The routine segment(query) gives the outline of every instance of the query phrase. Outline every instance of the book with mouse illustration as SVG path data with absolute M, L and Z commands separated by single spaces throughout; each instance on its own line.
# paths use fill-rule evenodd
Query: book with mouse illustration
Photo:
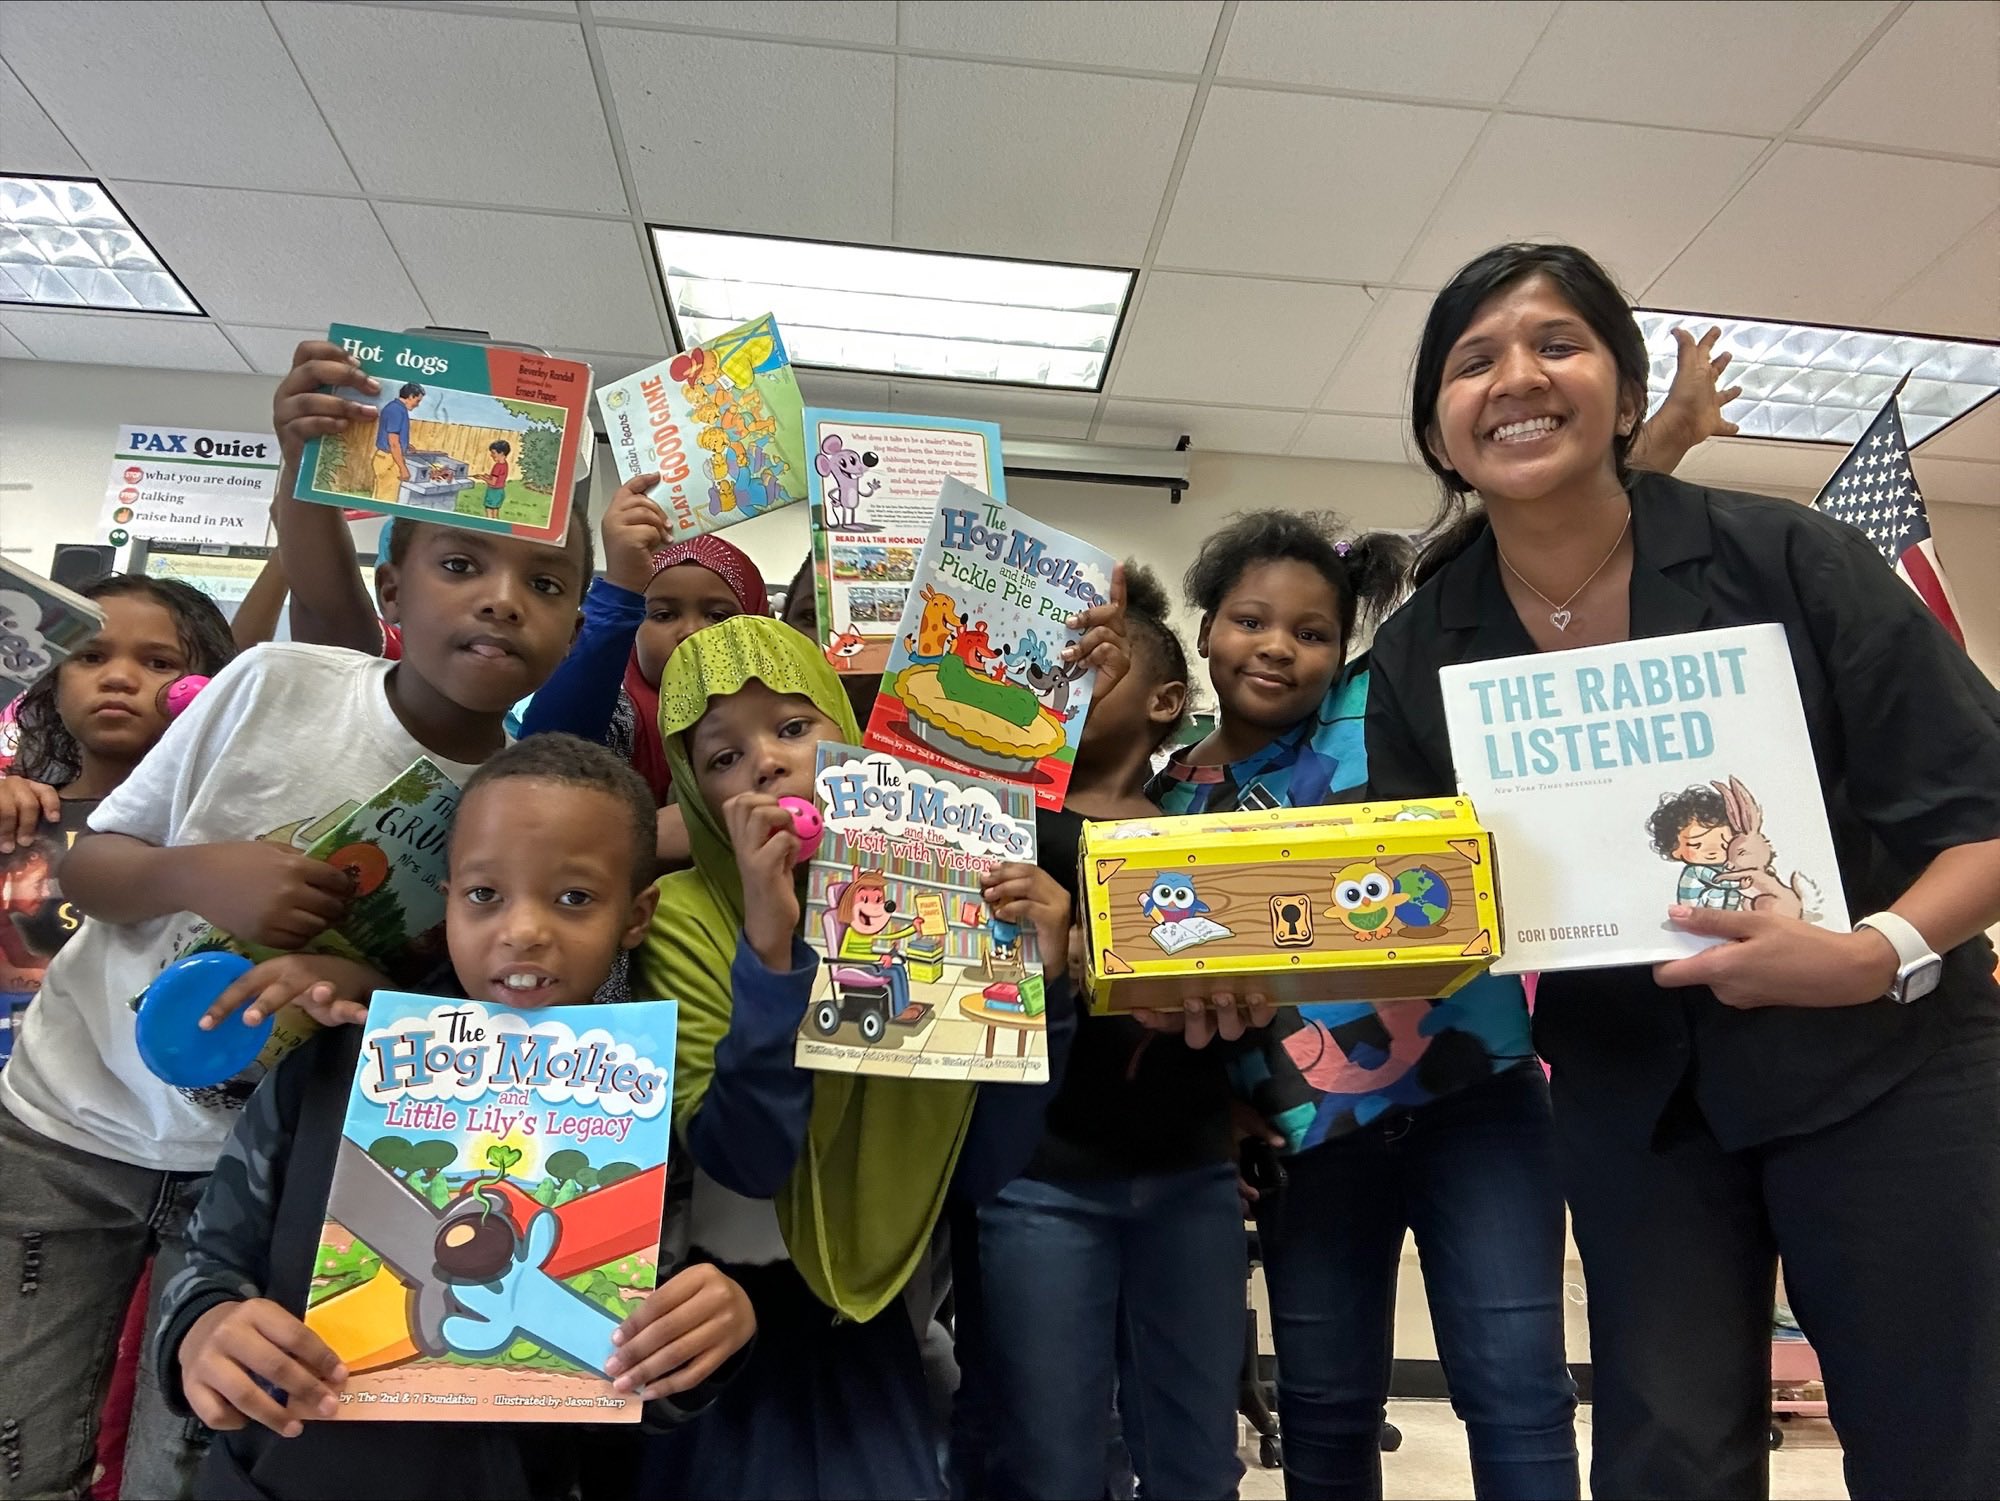
M 1065 662 L 1062 653 L 1080 637 L 1067 620 L 1109 599 L 1115 560 L 1108 554 L 950 478 L 943 486 L 865 734 L 864 743 L 943 770 L 1011 782 L 1029 791 L 1041 808 L 1061 808 L 1095 686 L 1096 672 Z
M 884 671 L 947 480 L 956 481 L 1003 502 L 1006 497 L 1000 428 L 991 422 L 898 413 L 849 411 L 812 407 L 805 411 L 805 431 L 811 458 L 814 502 L 809 509 L 819 639 L 830 663 L 840 672 L 874 677 Z
M 344 387 L 333 394 L 374 408 L 374 414 L 328 436 L 309 439 L 301 456 L 297 498 L 359 511 L 559 544 L 567 535 L 575 479 L 588 468 L 587 445 L 594 441 L 586 412 L 592 373 L 589 365 L 524 349 L 334 324 L 327 340 L 347 350 L 380 388 L 375 394 Z
M 662 476 L 650 494 L 666 513 L 675 542 L 729 526 L 804 499 L 808 493 L 802 398 L 777 322 L 768 313 L 734 328 L 714 333 L 692 348 L 599 389 L 597 400 L 620 483 L 653 471 Z
M 982 876 L 998 863 L 1035 861 L 1034 801 L 1024 789 L 992 780 L 948 775 L 874 750 L 828 743 L 816 748 L 815 800 L 825 832 L 809 870 L 805 936 L 821 959 L 794 1058 L 804 1068 L 903 1078 L 1039 1083 L 1049 1078 L 1045 981 L 1034 929 L 1000 920 L 982 900 Z
M 1844 934 L 1850 926 L 1818 775 L 1784 626 L 1766 623 L 1451 666 L 1439 674 L 1458 784 L 1494 837 L 1505 933 L 1497 972 L 1523 973 L 1650 963 L 1691 955 L 1719 941 L 1688 935 L 1667 920 L 1670 905 L 1769 914 L 1808 921 Z
M 341 1420 L 638 1422 L 641 1398 L 615 1390 L 604 1370 L 619 1325 L 655 1286 L 668 1163 L 677 1006 L 663 1001 L 529 1009 L 403 993 L 376 994 L 362 1036 L 304 1320 L 350 1371 L 336 1417 Z

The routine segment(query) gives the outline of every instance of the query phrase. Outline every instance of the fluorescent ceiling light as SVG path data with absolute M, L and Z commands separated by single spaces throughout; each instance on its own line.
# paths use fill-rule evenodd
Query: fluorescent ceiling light
M 100 183 L 92 179 L 0 176 L 0 302 L 204 316 L 198 305 Z
M 680 345 L 686 349 L 766 312 L 775 315 L 794 364 L 822 369 L 1084 391 L 1101 390 L 1135 276 L 1133 271 L 881 248 L 653 226 L 654 248 Z
M 1722 329 L 1714 351 L 1733 355 L 1723 380 L 1744 389 L 1724 414 L 1741 427 L 1741 436 L 1852 445 L 1906 374 L 1911 376 L 1898 401 L 1907 439 L 1913 446 L 2000 391 L 2000 343 L 1949 340 L 1902 333 L 1774 322 L 1640 309 L 1635 312 L 1650 358 L 1649 393 L 1654 408 L 1664 397 L 1675 372 L 1676 348 L 1671 329 L 1681 325 L 1698 336 L 1712 326 Z

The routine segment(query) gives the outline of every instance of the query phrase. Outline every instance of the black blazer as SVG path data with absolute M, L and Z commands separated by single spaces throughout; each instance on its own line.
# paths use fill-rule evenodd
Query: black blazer
M 1786 627 L 1850 912 L 1857 917 L 1889 907 L 1943 849 L 2000 837 L 2000 695 L 1858 530 L 1788 501 L 1705 489 L 1665 476 L 1639 475 L 1631 485 L 1634 546 L 1629 618 L 1632 638 L 1772 621 Z M 1982 935 L 1950 951 L 1938 990 L 1907 1007 L 1884 1001 L 1848 1008 L 1730 1010 L 1705 989 L 1661 990 L 1646 966 L 1546 975 L 1539 984 L 1536 1047 L 1554 1068 L 1559 1091 L 1634 1145 L 1648 1141 L 1665 1105 L 1688 1074 L 1715 1137 L 1730 1151 L 1840 1122 L 1877 1098 L 1950 1040 L 2000 1027 L 1993 948 Z M 1456 786 L 1437 675 L 1442 666 L 1536 651 L 1504 590 L 1490 530 L 1415 593 L 1377 633 L 1366 730 L 1370 795 L 1380 798 L 1436 797 Z

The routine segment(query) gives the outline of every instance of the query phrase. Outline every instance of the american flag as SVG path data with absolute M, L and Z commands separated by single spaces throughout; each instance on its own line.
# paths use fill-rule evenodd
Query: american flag
M 1913 471 L 1898 407 L 1899 385 L 1813 502 L 1814 507 L 1865 532 L 1895 572 L 1917 592 L 1959 645 L 1965 645 L 1951 595 L 1935 553 L 1926 507 Z

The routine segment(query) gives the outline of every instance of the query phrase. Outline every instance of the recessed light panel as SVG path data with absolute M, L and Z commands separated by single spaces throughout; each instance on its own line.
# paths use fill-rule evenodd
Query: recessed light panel
M 651 233 L 681 346 L 696 344 L 764 313 L 774 313 L 794 364 L 822 369 L 1080 391 L 1100 390 L 1134 279 L 1132 271 L 657 227 Z
M 55 307 L 132 311 L 202 316 L 202 310 L 99 182 L 90 179 L 0 176 L 0 301 Z

